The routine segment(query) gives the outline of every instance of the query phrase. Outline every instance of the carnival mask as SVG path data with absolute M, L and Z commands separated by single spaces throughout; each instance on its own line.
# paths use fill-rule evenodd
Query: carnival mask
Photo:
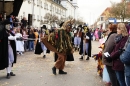
M 70 29 L 71 29 L 73 24 L 75 20 L 73 19 L 65 22 L 64 23 L 61 28 L 65 30 Z
M 12 26 L 10 24 L 6 24 L 5 27 L 7 30 L 10 30 L 10 26 Z

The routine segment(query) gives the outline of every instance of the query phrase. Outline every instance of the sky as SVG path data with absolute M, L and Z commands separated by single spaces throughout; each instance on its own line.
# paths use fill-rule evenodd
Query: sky
M 88 24 L 90 25 L 94 23 L 96 20 L 102 13 L 106 8 L 111 6 L 111 1 L 114 2 L 119 2 L 122 0 L 77 0 L 77 3 L 79 8 L 78 9 L 78 14 L 79 12 L 78 17 L 79 17 L 83 19 L 83 21 L 84 21 Z

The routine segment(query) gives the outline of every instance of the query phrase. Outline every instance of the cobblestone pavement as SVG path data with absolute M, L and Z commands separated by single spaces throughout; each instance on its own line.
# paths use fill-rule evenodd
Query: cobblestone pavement
M 0 86 L 104 86 L 104 84 L 102 81 L 101 77 L 98 76 L 96 70 L 97 72 L 97 62 L 92 58 L 91 57 L 89 61 L 84 60 L 86 59 L 86 57 L 83 61 L 79 60 L 80 56 L 77 51 L 74 53 L 74 57 L 75 61 L 71 62 L 66 62 L 66 65 L 64 71 L 67 71 L 68 74 L 66 75 L 58 75 L 60 74 L 54 75 L 52 74 L 52 70 L 51 70 L 54 64 L 54 60 L 53 53 L 47 54 L 47 56 L 44 60 L 42 57 L 42 55 L 36 55 L 32 52 L 27 52 L 22 56 L 18 56 L 17 62 L 18 63 L 14 65 L 13 70 L 13 72 L 17 75 L 13 77 L 13 75 L 10 79 L 6 79 L 6 70 L 1 70 L 0 73 Z M 93 43 L 92 41 L 92 54 L 95 54 L 99 52 L 99 50 L 98 45 L 99 47 L 99 42 L 94 41 Z M 58 69 L 57 72 L 58 74 Z

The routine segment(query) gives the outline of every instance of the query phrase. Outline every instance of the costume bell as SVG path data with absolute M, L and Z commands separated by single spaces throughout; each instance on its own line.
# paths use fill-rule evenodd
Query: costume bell
M 42 38 L 42 42 L 45 44 L 48 49 L 56 53 L 57 53 L 58 57 L 57 61 L 56 61 L 55 65 L 52 69 L 53 74 L 57 75 L 56 74 L 56 69 L 59 69 L 59 74 L 66 74 L 68 73 L 63 71 L 65 64 L 66 58 L 69 53 L 73 53 L 73 49 L 72 42 L 70 34 L 70 31 L 72 27 L 73 22 L 74 22 L 73 20 L 69 20 L 69 21 L 64 22 L 61 28 L 59 30 L 58 28 L 58 33 L 56 36 L 55 33 L 51 33 L 48 37 Z

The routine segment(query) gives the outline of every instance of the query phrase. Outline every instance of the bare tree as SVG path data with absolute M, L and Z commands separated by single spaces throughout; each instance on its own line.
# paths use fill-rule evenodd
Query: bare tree
M 111 16 L 113 16 L 114 18 L 121 19 L 124 23 L 124 19 L 128 19 L 130 16 L 130 12 L 129 8 L 128 3 L 127 4 L 125 0 L 124 2 L 118 3 L 112 3 L 112 7 L 110 11 Z
M 44 17 L 45 21 L 44 19 L 44 23 L 49 24 L 51 25 L 59 20 L 58 17 L 58 16 L 50 14 L 51 13 L 46 13 Z
M 77 19 L 76 21 L 75 19 L 75 23 L 76 27 L 78 25 L 83 25 L 84 23 L 81 19 Z
M 59 25 L 66 20 L 65 19 L 65 18 L 62 17 L 59 19 L 58 20 L 56 23 Z
M 74 18 L 72 16 L 68 16 L 67 19 L 68 20 L 70 20 Z

